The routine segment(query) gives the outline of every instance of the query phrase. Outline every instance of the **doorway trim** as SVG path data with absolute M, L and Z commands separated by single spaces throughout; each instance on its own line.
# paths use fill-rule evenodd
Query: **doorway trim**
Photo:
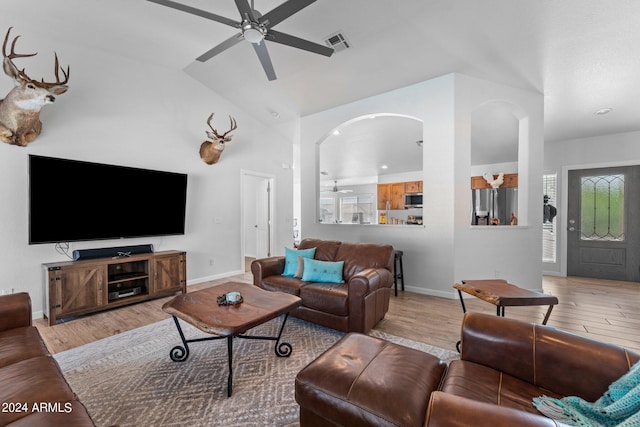
M 240 176 L 241 187 L 240 196 L 241 203 L 240 212 L 241 217 L 240 238 L 240 256 L 241 266 L 244 266 L 244 262 L 246 250 L 245 243 L 246 235 L 245 212 L 247 208 L 245 205 L 245 194 L 248 190 L 248 177 L 254 177 L 263 178 L 268 180 L 270 190 L 268 194 L 269 214 L 268 236 L 269 244 L 268 250 L 270 254 L 274 254 L 274 237 L 276 234 L 275 229 L 277 222 L 275 216 L 277 210 L 275 207 L 275 193 L 276 189 L 275 180 L 275 175 L 262 172 L 240 169 Z
M 568 235 L 567 226 L 568 194 L 568 175 L 570 170 L 592 169 L 613 167 L 634 166 L 640 165 L 640 160 L 636 160 L 617 161 L 598 163 L 591 163 L 562 166 L 562 174 L 561 193 L 562 209 L 558 208 L 557 220 L 559 225 L 558 230 L 560 236 L 559 249 L 559 255 L 561 264 L 560 269 L 560 275 L 567 278 L 567 260 L 568 256 L 567 252 L 568 248 L 567 241 Z

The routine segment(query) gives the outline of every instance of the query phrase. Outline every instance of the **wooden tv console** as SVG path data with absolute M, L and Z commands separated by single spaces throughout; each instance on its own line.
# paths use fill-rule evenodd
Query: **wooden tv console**
M 180 292 L 186 293 L 186 253 L 181 251 L 164 251 L 119 257 L 60 262 L 43 264 L 45 279 L 44 289 L 45 297 L 44 315 L 48 318 L 49 325 L 55 325 L 58 319 L 90 313 L 143 301 Z

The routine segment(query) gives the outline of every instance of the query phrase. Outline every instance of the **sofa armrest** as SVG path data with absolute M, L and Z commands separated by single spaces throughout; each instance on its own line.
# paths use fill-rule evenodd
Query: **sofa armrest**
M 15 328 L 30 326 L 32 325 L 32 311 L 31 302 L 29 294 L 24 292 L 0 296 L 0 331 L 3 331 Z
M 378 289 L 392 287 L 393 283 L 393 276 L 391 272 L 384 268 L 367 268 L 355 274 L 349 279 L 348 284 L 350 297 L 354 294 L 361 297 L 371 293 Z
M 629 370 L 631 366 L 640 359 L 640 355 L 630 352 L 619 346 L 598 341 L 547 326 L 486 314 L 468 312 L 463 319 L 461 341 L 461 359 L 489 367 L 563 396 L 578 396 L 588 401 L 595 401 L 606 391 L 609 385 Z
M 462 427 L 466 426 L 483 427 L 506 426 L 531 427 L 537 426 L 544 427 L 549 427 L 563 425 L 543 416 L 515 409 L 472 400 L 438 391 L 431 393 L 424 426 L 433 427 Z
M 276 275 L 281 275 L 284 270 L 285 260 L 285 256 L 278 256 L 274 257 L 259 259 L 253 261 L 251 265 L 251 269 L 253 276 L 253 284 L 259 287 L 262 282 L 263 278 Z

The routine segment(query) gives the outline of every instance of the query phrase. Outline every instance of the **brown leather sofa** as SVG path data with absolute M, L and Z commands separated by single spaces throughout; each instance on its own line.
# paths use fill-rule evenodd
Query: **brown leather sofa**
M 254 285 L 266 290 L 285 292 L 299 296 L 303 304 L 290 313 L 295 317 L 341 331 L 366 333 L 382 319 L 388 310 L 393 280 L 394 250 L 391 245 L 368 243 L 356 243 L 314 239 L 303 239 L 297 249 L 316 248 L 314 259 L 324 261 L 344 261 L 343 275 L 344 283 L 336 284 L 305 282 L 298 278 L 282 276 L 286 257 L 280 256 L 256 260 L 251 265 Z
M 300 406 L 300 426 L 429 426 L 446 427 L 469 426 L 553 426 L 559 424 L 539 413 L 532 404 L 532 398 L 544 395 L 552 397 L 577 396 L 592 402 L 598 399 L 612 383 L 628 371 L 631 366 L 640 360 L 640 356 L 621 347 L 596 341 L 550 327 L 484 314 L 470 312 L 465 315 L 462 326 L 460 360 L 455 360 L 446 368 L 433 356 L 371 337 L 357 334 L 348 334 L 334 346 L 298 373 L 295 384 L 296 398 Z
M 32 311 L 29 293 L 17 293 L 9 295 L 0 296 L 0 406 L 0 425 L 23 426 L 95 426 L 83 404 L 77 398 L 64 378 L 56 361 L 49 353 L 37 330 L 32 324 Z

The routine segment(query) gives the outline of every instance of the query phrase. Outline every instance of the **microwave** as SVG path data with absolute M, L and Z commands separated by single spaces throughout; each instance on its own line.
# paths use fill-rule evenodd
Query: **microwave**
M 405 209 L 414 208 L 422 208 L 423 206 L 423 194 L 421 193 L 406 193 L 405 196 Z

